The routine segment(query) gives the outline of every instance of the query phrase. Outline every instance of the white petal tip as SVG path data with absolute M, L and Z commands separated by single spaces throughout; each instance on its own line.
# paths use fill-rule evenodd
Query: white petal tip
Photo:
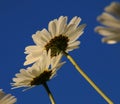
M 111 44 L 115 44 L 118 43 L 114 40 L 108 40 L 103 38 L 102 41 L 104 43 Z

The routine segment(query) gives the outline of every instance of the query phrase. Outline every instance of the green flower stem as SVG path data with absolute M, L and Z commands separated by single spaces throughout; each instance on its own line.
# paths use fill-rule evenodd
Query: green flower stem
M 68 53 L 64 52 L 65 55 L 70 61 L 78 71 L 89 83 L 102 97 L 106 100 L 107 103 L 108 101 L 108 104 L 113 104 L 113 102 L 101 91 L 98 87 L 87 75 L 88 74 L 84 74 L 86 73 L 82 71 L 82 70 L 75 61 Z
M 50 91 L 48 86 L 47 83 L 44 83 L 43 85 L 48 94 L 49 98 L 51 102 L 51 104 L 56 104 L 52 94 L 51 91 Z

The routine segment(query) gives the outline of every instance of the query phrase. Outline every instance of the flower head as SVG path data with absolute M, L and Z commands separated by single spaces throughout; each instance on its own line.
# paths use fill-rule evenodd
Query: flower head
M 57 19 L 55 19 L 49 22 L 48 31 L 45 29 L 44 29 L 41 31 L 37 31 L 36 34 L 33 34 L 32 37 L 36 45 L 26 47 L 25 49 L 25 53 L 29 55 L 26 56 L 26 60 L 24 64 L 25 65 L 27 65 L 35 62 L 40 59 L 43 52 L 43 50 L 47 50 L 51 49 L 51 57 L 56 56 L 61 53 L 64 52 L 68 52 L 73 50 L 79 47 L 80 41 L 76 40 L 83 34 L 83 31 L 86 25 L 85 24 L 78 26 L 81 20 L 81 18 L 77 17 L 78 16 L 73 17 L 71 21 L 67 24 L 67 17 L 61 16 Z
M 0 89 L 0 104 L 14 104 L 15 103 L 17 99 L 13 96 L 10 94 L 6 94 L 6 93 L 1 90 L 3 89 Z
M 51 54 L 50 50 L 47 55 L 47 52 L 45 52 L 43 53 L 43 57 L 35 63 L 31 66 L 33 67 L 29 67 L 26 69 L 21 69 L 19 74 L 18 72 L 15 76 L 17 77 L 15 78 L 13 78 L 14 83 L 12 83 L 10 84 L 14 87 L 12 88 L 26 87 L 30 88 L 35 86 L 38 85 L 43 84 L 51 79 L 56 73 L 56 71 L 66 62 L 60 62 L 61 56 L 61 54 L 57 56 L 52 58 L 51 60 L 50 52 Z
M 120 3 L 116 2 L 112 2 L 110 5 L 105 8 L 105 12 L 101 15 L 98 17 L 98 21 L 104 25 L 106 26 L 97 26 L 95 29 L 95 31 L 104 36 L 105 36 L 102 40 L 102 41 L 107 43 L 110 44 L 114 44 L 120 41 Z

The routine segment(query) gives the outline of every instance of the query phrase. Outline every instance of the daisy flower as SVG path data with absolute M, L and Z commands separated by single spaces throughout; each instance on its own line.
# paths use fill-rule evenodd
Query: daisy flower
M 102 35 L 103 36 L 105 37 L 102 39 L 102 41 L 107 43 L 110 44 L 114 44 L 118 42 L 120 42 L 120 3 L 116 2 L 112 2 L 110 5 L 105 8 L 105 12 L 96 19 L 100 22 L 100 23 L 104 25 L 105 26 L 97 26 L 95 29 L 95 31 Z
M 21 69 L 19 74 L 18 72 L 15 76 L 17 77 L 15 78 L 13 78 L 13 82 L 15 82 L 10 84 L 14 87 L 12 89 L 16 88 L 23 87 L 31 88 L 37 85 L 40 85 L 45 83 L 55 76 L 56 72 L 65 62 L 60 62 L 61 56 L 61 54 L 55 57 L 52 58 L 52 60 L 50 54 L 52 53 L 49 51 L 47 55 L 47 52 L 45 52 L 43 53 L 43 57 L 35 63 L 30 67 L 29 67 L 26 69 Z
M 83 31 L 86 25 L 84 24 L 83 24 L 79 26 L 79 24 L 81 20 L 81 18 L 76 16 L 72 18 L 72 19 L 67 25 L 67 16 L 61 16 L 57 19 L 55 19 L 49 22 L 48 29 L 49 30 L 44 29 L 40 31 L 38 31 L 34 34 L 32 36 L 33 40 L 36 45 L 32 45 L 25 48 L 25 54 L 29 54 L 26 56 L 26 60 L 24 64 L 25 65 L 27 65 L 35 62 L 40 59 L 44 50 L 45 50 L 49 51 L 47 50 L 51 49 L 51 57 L 56 56 L 61 53 L 68 52 L 73 50 L 79 47 L 80 42 L 81 41 L 77 40 L 83 33 Z
M 6 93 L 1 90 L 3 89 L 0 89 L 0 104 L 14 104 L 15 103 L 17 99 L 13 96 L 10 94 L 6 94 Z

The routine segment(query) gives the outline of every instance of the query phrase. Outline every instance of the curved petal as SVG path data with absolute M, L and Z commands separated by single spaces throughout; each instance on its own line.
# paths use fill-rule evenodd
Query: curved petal
M 70 22 L 69 21 L 68 27 L 72 24 L 74 24 L 76 29 L 77 25 L 78 26 L 81 20 L 81 18 L 76 16 L 75 17 L 74 16 Z
M 118 35 L 120 36 L 120 30 L 115 28 L 110 28 L 99 26 L 95 28 L 95 31 L 104 36 Z
M 56 31 L 57 31 L 56 28 L 56 20 L 57 22 L 56 18 L 54 21 L 49 22 L 48 29 L 50 33 L 52 38 L 55 37 Z
M 114 44 L 118 42 L 120 42 L 120 35 L 111 35 L 111 36 L 103 38 L 102 41 L 103 42 L 105 42 L 109 44 Z
M 99 23 L 103 23 L 102 24 L 110 27 L 119 28 L 120 30 L 120 20 L 119 20 L 111 15 L 107 13 L 104 13 L 98 17 L 97 20 L 101 22 Z

